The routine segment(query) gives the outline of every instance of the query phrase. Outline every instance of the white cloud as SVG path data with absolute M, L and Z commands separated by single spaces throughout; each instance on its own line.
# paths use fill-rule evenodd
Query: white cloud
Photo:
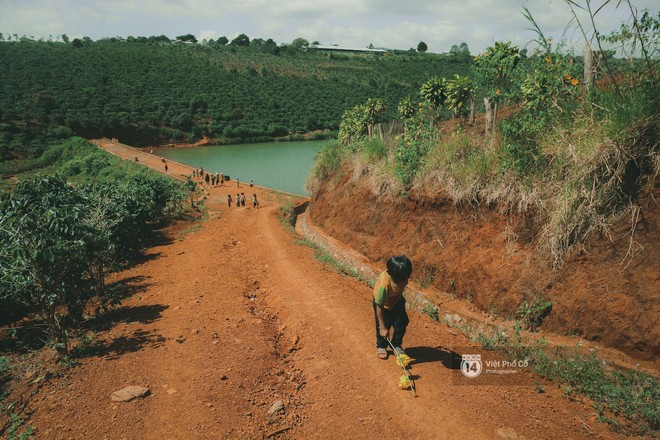
M 96 39 L 107 36 L 167 35 L 171 37 L 188 33 L 204 38 L 216 38 L 224 35 L 231 39 L 242 32 L 253 38 L 272 38 L 279 43 L 287 43 L 298 37 L 329 43 L 363 47 L 369 44 L 400 49 L 415 47 L 420 40 L 426 42 L 430 51 L 440 52 L 464 41 L 475 54 L 496 41 L 509 40 L 522 47 L 536 36 L 522 14 L 523 6 L 527 6 L 547 37 L 561 38 L 572 18 L 568 3 L 562 0 L 414 0 L 329 0 L 321 2 L 306 0 L 222 0 L 142 0 L 138 2 L 131 0 L 0 0 L 0 31 L 6 34 L 45 36 L 65 33 L 71 36 L 87 36 Z M 616 0 L 611 0 L 595 19 L 602 34 L 619 28 L 619 23 L 630 15 L 624 4 L 615 10 Z M 657 0 L 631 0 L 638 10 L 646 7 L 657 13 Z M 581 34 L 573 24 L 566 35 L 579 40 Z M 576 15 L 586 24 L 584 11 L 576 9 Z M 608 0 L 590 0 L 595 8 Z M 587 0 L 575 0 L 582 5 Z

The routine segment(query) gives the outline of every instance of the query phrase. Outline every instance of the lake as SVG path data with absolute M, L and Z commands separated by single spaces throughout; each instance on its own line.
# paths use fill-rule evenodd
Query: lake
M 154 154 L 197 168 L 202 167 L 205 171 L 223 173 L 230 176 L 233 182 L 238 178 L 242 182 L 248 183 L 252 180 L 258 185 L 299 195 L 310 195 L 304 187 L 305 182 L 313 164 L 314 157 L 319 150 L 328 140 L 319 141 L 277 142 L 250 144 L 206 146 L 198 147 L 166 148 L 154 149 Z

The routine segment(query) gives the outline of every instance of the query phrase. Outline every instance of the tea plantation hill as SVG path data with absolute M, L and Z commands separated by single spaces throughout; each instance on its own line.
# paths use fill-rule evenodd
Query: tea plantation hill
M 384 54 L 322 52 L 311 49 L 300 39 L 289 45 L 278 45 L 272 40 L 242 38 L 225 45 L 217 42 L 185 43 L 170 41 L 163 36 L 130 38 L 126 40 L 113 38 L 96 41 L 86 38 L 68 43 L 15 38 L 0 44 L 0 77 L 4 78 L 0 92 L 0 160 L 21 156 L 28 150 L 43 149 L 39 136 L 44 133 L 63 138 L 73 134 L 85 137 L 116 137 L 130 144 L 143 145 L 173 141 L 192 142 L 206 136 L 230 143 L 269 140 L 275 137 L 326 130 L 336 131 L 343 112 L 371 97 L 384 98 L 390 110 L 381 116 L 388 121 L 395 115 L 398 102 L 407 95 L 417 100 L 420 85 L 432 75 L 448 77 L 467 73 L 472 60 L 465 43 L 447 55 L 420 53 L 413 50 L 388 52 Z

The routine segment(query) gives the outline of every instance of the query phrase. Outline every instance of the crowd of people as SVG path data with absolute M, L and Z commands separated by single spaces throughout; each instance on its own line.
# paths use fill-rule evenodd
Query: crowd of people
M 229 177 L 224 175 L 224 173 L 210 173 L 205 170 L 201 167 L 193 170 L 192 177 L 197 183 L 206 188 L 213 188 L 223 186 L 230 181 Z M 227 199 L 227 205 L 231 208 L 233 202 L 237 208 L 246 207 L 246 202 L 250 196 L 245 196 L 245 192 L 237 192 L 235 196 L 228 194 Z M 261 207 L 256 193 L 253 193 L 251 202 L 253 209 L 258 209 Z M 236 178 L 236 183 L 237 189 L 241 187 L 240 180 Z M 254 183 L 251 179 L 248 187 L 254 187 Z

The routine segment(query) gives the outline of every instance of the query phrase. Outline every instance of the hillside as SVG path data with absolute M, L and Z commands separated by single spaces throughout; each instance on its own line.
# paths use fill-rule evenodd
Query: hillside
M 116 40 L 80 41 L 76 44 L 27 40 L 0 42 L 0 75 L 3 79 L 0 96 L 0 159 L 11 157 L 13 152 L 25 152 L 27 145 L 40 133 L 117 138 L 130 144 L 141 145 L 170 141 L 192 142 L 207 136 L 222 142 L 237 143 L 321 130 L 336 131 L 343 112 L 370 97 L 382 97 L 390 106 L 386 117 L 395 117 L 397 103 L 405 96 L 417 96 L 420 84 L 432 75 L 464 74 L 473 60 L 469 57 L 411 53 L 376 55 L 353 54 L 347 55 L 298 50 L 281 50 L 275 54 L 258 47 L 221 46 L 204 44 L 176 44 L 172 42 L 129 42 Z

